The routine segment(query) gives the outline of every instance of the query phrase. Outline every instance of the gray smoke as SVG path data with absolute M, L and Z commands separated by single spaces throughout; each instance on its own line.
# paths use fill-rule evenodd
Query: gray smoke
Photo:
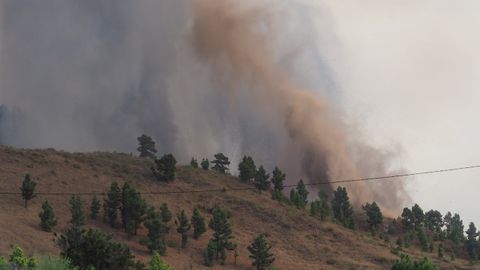
M 321 52 L 321 45 L 310 29 L 308 9 L 297 6 L 293 11 L 274 5 L 275 1 L 171 0 L 53 0 L 37 1 L 0 0 L 0 101 L 17 113 L 0 113 L 0 143 L 28 147 L 52 147 L 77 151 L 104 150 L 135 151 L 137 136 L 144 132 L 155 138 L 160 152 L 173 152 L 183 163 L 193 156 L 200 158 L 222 151 L 232 158 L 233 168 L 244 153 L 252 155 L 256 161 L 270 169 L 276 164 L 286 170 L 290 184 L 302 177 L 308 181 L 325 181 L 340 177 L 359 177 L 377 173 L 388 173 L 389 154 L 377 150 L 364 142 L 357 142 L 335 105 L 338 91 L 334 77 Z M 357 204 L 362 200 L 391 201 L 386 207 L 393 209 L 400 206 L 399 202 L 407 198 L 403 186 L 363 185 L 351 186 Z M 332 39 L 332 30 L 328 29 L 322 35 Z

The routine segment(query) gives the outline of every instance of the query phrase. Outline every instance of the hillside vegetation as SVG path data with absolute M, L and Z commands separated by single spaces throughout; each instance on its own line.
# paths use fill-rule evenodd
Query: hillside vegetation
M 27 253 L 39 256 L 50 254 L 58 255 L 61 251 L 54 242 L 54 233 L 63 233 L 69 226 L 70 214 L 69 203 L 71 193 L 107 192 L 112 182 L 116 181 L 121 184 L 128 180 L 140 192 L 158 192 L 163 194 L 143 195 L 148 204 L 157 207 L 166 202 L 175 215 L 184 209 L 190 218 L 194 208 L 198 208 L 207 221 L 211 218 L 211 211 L 216 206 L 220 206 L 230 212 L 234 240 L 238 245 L 238 258 L 235 266 L 233 254 L 229 254 L 225 267 L 215 264 L 211 269 L 252 269 L 247 247 L 258 234 L 265 234 L 276 257 L 275 267 L 282 270 L 319 269 L 388 269 L 399 256 L 392 253 L 396 246 L 394 235 L 388 242 L 362 229 L 363 211 L 356 210 L 359 222 L 359 230 L 350 230 L 331 221 L 322 221 L 309 215 L 308 209 L 300 210 L 293 206 L 273 200 L 270 192 L 259 193 L 254 190 L 184 193 L 180 191 L 236 189 L 252 187 L 250 183 L 242 183 L 238 178 L 188 166 L 178 166 L 175 180 L 169 183 L 156 182 L 151 172 L 152 160 L 121 153 L 70 153 L 53 150 L 21 150 L 0 146 L 0 192 L 11 192 L 18 193 L 25 174 L 29 173 L 37 184 L 36 192 L 55 192 L 63 195 L 40 195 L 30 201 L 26 209 L 19 194 L 0 194 L 0 254 L 8 255 L 13 245 L 20 245 Z M 164 260 L 176 269 L 205 269 L 202 254 L 212 234 L 210 229 L 197 240 L 190 238 L 186 249 L 181 249 L 181 237 L 173 227 L 167 237 L 168 248 Z M 87 227 L 94 227 L 111 234 L 115 240 L 127 244 L 138 259 L 146 263 L 152 257 L 146 246 L 139 243 L 141 238 L 146 235 L 146 230 L 142 225 L 137 235 L 129 239 L 123 230 L 110 228 L 100 217 L 97 221 L 87 219 Z M 473 269 L 466 260 L 438 259 L 436 253 L 425 253 L 414 247 L 401 251 L 417 259 L 426 256 L 442 269 Z M 38 214 L 45 199 L 50 202 L 58 219 L 58 225 L 50 232 L 41 231 Z M 87 214 L 92 195 L 81 195 Z

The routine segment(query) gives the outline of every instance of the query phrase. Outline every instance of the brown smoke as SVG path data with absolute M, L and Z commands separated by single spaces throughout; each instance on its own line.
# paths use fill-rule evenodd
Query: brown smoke
M 354 134 L 348 134 L 347 129 L 337 115 L 335 106 L 326 99 L 316 96 L 310 91 L 295 86 L 281 68 L 275 63 L 272 43 L 274 27 L 269 9 L 261 5 L 235 0 L 194 0 L 193 45 L 198 56 L 212 66 L 225 85 L 247 84 L 251 87 L 230 87 L 230 89 L 245 89 L 253 102 L 269 111 L 269 115 L 276 115 L 288 135 L 284 143 L 283 167 L 288 169 L 289 176 L 306 177 L 310 182 L 329 181 L 364 177 L 378 174 L 390 174 L 386 167 L 389 155 L 373 148 L 364 143 L 353 140 Z M 392 181 L 379 183 L 359 182 L 347 186 L 353 201 L 357 206 L 366 201 L 378 200 L 388 211 L 397 211 L 409 197 L 400 181 Z M 235 103 L 235 92 L 226 90 L 226 95 L 233 97 L 229 100 Z

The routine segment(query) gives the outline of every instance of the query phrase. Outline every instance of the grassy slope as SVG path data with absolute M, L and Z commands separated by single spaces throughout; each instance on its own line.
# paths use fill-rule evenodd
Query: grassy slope
M 260 195 L 252 191 L 239 191 L 236 192 L 154 195 L 144 196 L 148 202 L 157 207 L 163 202 L 167 202 L 174 213 L 184 209 L 190 214 L 194 207 L 199 207 L 205 216 L 209 218 L 208 210 L 217 204 L 232 211 L 232 222 L 235 239 L 239 246 L 239 256 L 236 268 L 234 268 L 232 253 L 225 267 L 216 266 L 212 269 L 252 269 L 246 248 L 253 237 L 261 232 L 267 234 L 277 258 L 275 265 L 284 270 L 293 269 L 387 269 L 396 256 L 390 253 L 390 245 L 363 232 L 353 232 L 330 222 L 321 222 L 308 216 L 306 212 L 300 211 L 271 200 L 269 193 Z M 179 167 L 176 181 L 168 185 L 152 181 L 149 169 L 149 161 L 124 154 L 106 153 L 73 154 L 51 150 L 18 150 L 10 148 L 0 147 L 0 191 L 18 191 L 24 174 L 29 172 L 38 183 L 37 192 L 105 192 L 113 180 L 120 182 L 130 181 L 141 191 L 171 191 L 216 188 L 236 188 L 247 186 L 233 177 L 219 175 L 213 172 L 187 167 Z M 31 253 L 39 254 L 56 253 L 60 252 L 53 243 L 53 234 L 40 231 L 38 214 L 43 200 L 47 199 L 52 203 L 60 223 L 54 230 L 61 233 L 67 226 L 69 218 L 68 197 L 38 197 L 31 201 L 28 209 L 24 209 L 20 196 L 0 196 L 0 253 L 7 254 L 12 244 L 19 244 Z M 190 239 L 186 249 L 168 248 L 166 260 L 177 269 L 203 269 L 201 253 L 206 244 L 211 233 L 210 231 L 199 240 Z M 137 237 L 127 241 L 125 234 L 119 230 L 112 230 L 101 222 L 89 222 L 88 226 L 96 227 L 113 234 L 115 239 L 127 243 L 139 259 L 148 260 L 149 255 L 146 248 L 137 243 L 146 232 L 143 228 Z M 466 262 L 457 259 L 453 264 L 437 261 L 434 256 L 421 253 L 415 250 L 409 250 L 415 257 L 430 256 L 445 269 L 468 269 L 459 267 Z M 180 238 L 173 228 L 167 239 L 179 246 Z M 89 202 L 91 198 L 84 196 L 84 201 Z

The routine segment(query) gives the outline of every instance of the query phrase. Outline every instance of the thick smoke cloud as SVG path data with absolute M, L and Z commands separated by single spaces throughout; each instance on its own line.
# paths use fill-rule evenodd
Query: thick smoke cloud
M 380 151 L 361 140 L 362 136 L 346 123 L 336 104 L 335 78 L 321 52 L 307 35 L 295 36 L 310 25 L 303 15 L 299 16 L 272 1 L 192 0 L 139 0 L 26 1 L 2 0 L 0 6 L 0 102 L 24 114 L 20 137 L 0 123 L 0 133 L 4 142 L 18 146 L 55 147 L 70 150 L 106 150 L 135 151 L 135 136 L 146 132 L 154 137 L 161 152 L 172 151 L 184 162 L 193 156 L 201 157 L 224 151 L 236 164 L 243 154 L 251 154 L 257 162 L 271 168 L 276 164 L 286 170 L 290 184 L 302 178 L 308 181 L 324 181 L 389 173 L 390 153 Z M 408 196 L 400 184 L 361 183 L 348 186 L 357 205 L 366 200 L 378 200 L 390 210 L 396 210 Z M 316 73 L 307 77 L 299 66 L 307 66 Z M 300 25 L 290 24 L 286 18 L 294 22 L 302 18 Z M 0 122 L 5 122 L 9 117 L 1 117 Z

